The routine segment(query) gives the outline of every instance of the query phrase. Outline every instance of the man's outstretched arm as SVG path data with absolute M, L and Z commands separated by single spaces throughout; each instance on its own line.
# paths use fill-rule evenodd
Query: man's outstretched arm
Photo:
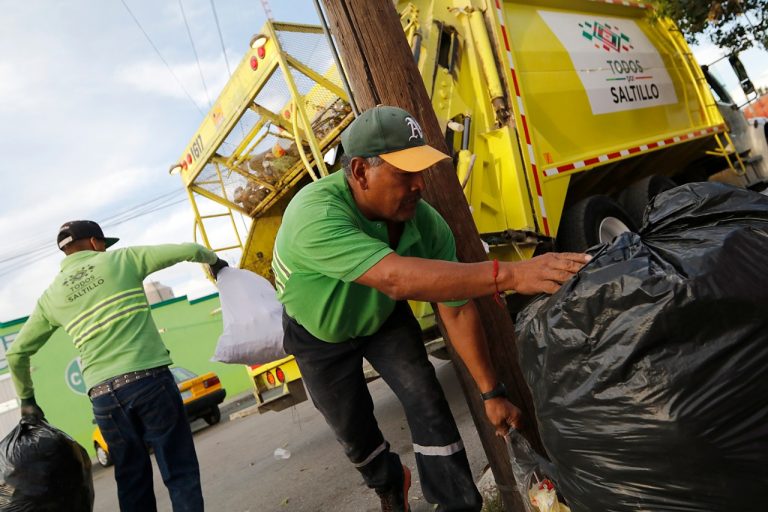
M 494 389 L 500 384 L 490 360 L 488 348 L 484 332 L 477 309 L 472 300 L 461 306 L 455 307 L 439 304 L 438 309 L 453 346 L 472 376 L 480 392 L 486 393 Z M 521 411 L 509 401 L 506 395 L 484 400 L 486 415 L 495 428 L 498 435 L 504 436 L 511 426 L 517 427 L 521 416 Z
M 391 252 L 354 281 L 357 283 L 372 287 L 397 300 L 405 299 L 432 302 L 445 302 L 493 295 L 497 288 L 501 291 L 513 291 L 527 295 L 539 293 L 553 293 L 591 258 L 587 255 L 578 253 L 548 253 L 525 261 L 515 262 L 498 261 L 498 273 L 494 279 L 494 262 L 463 263 L 401 256 Z

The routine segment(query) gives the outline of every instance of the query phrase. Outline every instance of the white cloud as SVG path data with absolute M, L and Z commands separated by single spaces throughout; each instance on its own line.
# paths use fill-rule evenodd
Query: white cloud
M 756 87 L 768 87 L 768 69 L 761 69 L 758 73 L 754 81 Z
M 0 261 L 11 252 L 24 253 L 25 248 L 45 247 L 39 262 L 31 252 L 11 267 L 0 265 L 0 322 L 27 315 L 58 270 L 61 254 L 53 245 L 59 223 L 74 218 L 104 219 L 179 186 L 179 181 L 166 175 L 167 166 L 180 154 L 200 122 L 200 116 L 120 2 L 4 2 L 0 35 L 0 112 L 5 122 L 0 125 L 2 187 L 0 191 L 0 236 L 6 243 L 0 251 Z M 208 103 L 177 3 L 131 0 L 127 3 L 149 36 L 204 111 Z M 185 203 L 122 223 L 106 233 L 122 237 L 121 246 L 191 241 L 193 215 Z M 215 98 L 228 78 L 208 0 L 184 0 L 184 5 L 211 98 Z M 231 67 L 237 66 L 250 37 L 264 22 L 263 12 L 256 3 L 237 1 L 216 4 Z M 177 295 L 202 296 L 214 290 L 197 264 L 180 264 L 151 276 L 173 287 Z M 277 19 L 313 23 L 314 10 L 308 0 L 275 3 L 273 7 Z M 210 227 L 213 237 L 218 237 L 220 229 Z M 231 256 L 230 264 L 237 263 L 237 256 Z
M 37 300 L 58 272 L 62 254 L 58 253 L 50 256 L 31 265 L 26 265 L 22 262 L 7 274 L 0 276 L 0 322 L 3 322 L 30 315 Z
M 171 69 L 182 84 L 183 88 L 165 65 L 157 59 L 138 61 L 118 69 L 115 74 L 115 80 L 143 93 L 151 93 L 166 97 L 181 99 L 188 101 L 187 93 L 189 93 L 194 101 L 204 112 L 208 110 L 209 97 L 211 102 L 215 100 L 228 78 L 223 59 L 207 60 L 201 60 L 200 64 L 202 69 L 206 87 L 202 83 L 196 62 L 191 62 L 173 65 Z
M 0 232 L 6 240 L 22 241 L 30 239 L 30 233 L 52 233 L 51 240 L 53 240 L 59 225 L 65 221 L 80 218 L 90 218 L 98 209 L 107 205 L 120 203 L 122 198 L 131 196 L 138 188 L 146 185 L 154 173 L 154 169 L 144 168 L 134 168 L 120 171 L 116 170 L 88 179 L 74 179 L 67 188 L 50 190 L 41 185 L 41 189 L 48 192 L 37 201 L 22 206 L 15 210 L 5 210 L 0 218 Z M 24 218 L 24 223 L 18 220 Z
M 52 239 L 49 243 L 53 254 L 28 266 L 22 259 L 17 269 L 0 277 L 0 321 L 6 321 L 29 315 L 37 300 L 57 273 L 63 256 L 55 247 Z M 168 243 L 180 243 L 192 241 L 191 230 L 193 218 L 189 204 L 182 204 L 177 206 L 142 217 L 135 222 L 123 224 L 106 230 L 105 235 L 119 237 L 120 241 L 116 248 L 138 245 L 152 245 Z M 151 274 L 146 281 L 156 281 L 171 287 L 176 296 L 186 295 L 191 300 L 217 291 L 214 285 L 206 278 L 202 265 L 197 263 L 183 262 Z M 233 266 L 238 263 L 238 255 L 234 254 L 226 258 Z

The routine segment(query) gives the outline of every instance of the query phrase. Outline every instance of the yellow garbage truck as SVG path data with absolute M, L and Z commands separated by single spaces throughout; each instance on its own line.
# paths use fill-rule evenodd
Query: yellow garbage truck
M 393 2 L 454 159 L 456 173 L 482 239 L 493 257 L 515 261 L 548 250 L 581 250 L 638 226 L 650 197 L 678 182 L 747 173 L 744 160 L 733 148 L 727 128 L 701 70 L 678 29 L 668 20 L 656 18 L 648 2 L 629 0 L 416 0 Z M 353 104 L 322 27 L 269 21 L 253 38 L 245 56 L 171 171 L 180 174 L 195 214 L 195 236 L 217 252 L 237 251 L 241 265 L 270 279 L 273 243 L 286 204 L 299 188 L 336 170 L 340 150 L 339 135 L 354 117 Z M 301 378 L 291 357 L 279 364 L 285 382 L 275 379 L 276 366 L 249 368 L 259 403 L 279 401 L 291 396 L 288 384 Z M 430 322 L 428 305 L 413 305 L 427 326 Z M 231 238 L 220 238 L 225 226 Z M 273 371 L 270 385 L 264 372 Z

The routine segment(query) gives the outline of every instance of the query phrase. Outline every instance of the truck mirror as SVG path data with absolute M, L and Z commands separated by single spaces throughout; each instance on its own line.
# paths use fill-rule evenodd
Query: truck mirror
M 733 54 L 728 57 L 728 61 L 739 79 L 740 85 L 745 95 L 749 96 L 751 94 L 756 93 L 754 86 L 748 75 L 744 66 L 737 55 Z

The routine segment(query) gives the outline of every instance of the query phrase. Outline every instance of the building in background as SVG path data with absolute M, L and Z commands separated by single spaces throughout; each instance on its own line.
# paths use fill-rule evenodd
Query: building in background
M 158 303 L 175 298 L 172 288 L 155 281 L 148 281 L 143 283 L 144 291 L 150 305 Z

